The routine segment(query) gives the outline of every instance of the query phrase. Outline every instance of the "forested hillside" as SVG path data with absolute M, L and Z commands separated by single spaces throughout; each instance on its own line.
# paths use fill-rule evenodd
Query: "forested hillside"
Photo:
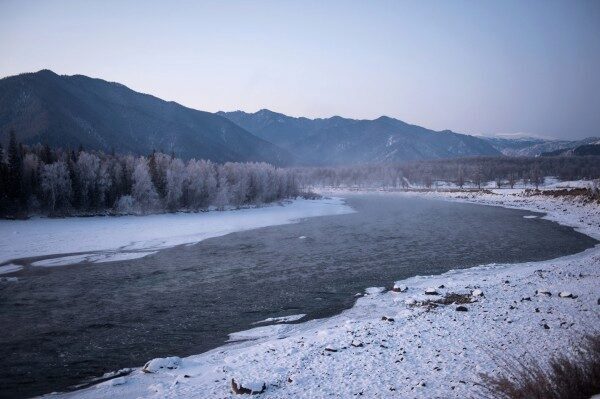
M 155 149 L 169 153 L 174 152 L 183 159 L 200 158 L 218 162 L 257 162 L 263 161 L 278 165 L 291 163 L 291 157 L 287 152 L 270 143 L 260 139 L 227 119 L 215 114 L 188 108 L 174 102 L 169 102 L 150 95 L 137 92 L 121 84 L 79 75 L 59 75 L 47 69 L 34 73 L 27 73 L 0 79 L 0 141 L 6 146 L 9 131 L 14 128 L 18 141 L 31 145 L 39 143 L 62 148 L 76 148 L 81 145 L 90 150 L 146 155 Z

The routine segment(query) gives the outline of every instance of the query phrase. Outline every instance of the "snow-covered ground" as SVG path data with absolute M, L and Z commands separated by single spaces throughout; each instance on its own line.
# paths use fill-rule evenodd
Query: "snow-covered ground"
M 154 359 L 142 369 L 135 369 L 130 375 L 110 380 L 88 389 L 57 396 L 63 398 L 218 398 L 237 397 L 232 391 L 232 379 L 237 390 L 244 388 L 262 392 L 259 397 L 268 398 L 376 397 L 423 398 L 477 397 L 479 373 L 495 373 L 504 360 L 532 357 L 542 361 L 551 355 L 564 353 L 585 334 L 600 331 L 600 246 L 581 253 L 549 261 L 507 265 L 488 265 L 431 276 L 415 277 L 396 283 L 400 293 L 373 287 L 350 309 L 335 317 L 298 324 L 280 324 L 260 327 L 232 335 L 232 340 L 244 340 L 198 355 L 182 358 Z M 545 217 L 573 227 L 600 240 L 600 205 L 585 203 L 580 199 L 498 194 L 430 193 L 423 194 L 455 200 L 511 207 L 547 213 Z M 430 302 L 452 293 L 465 301 L 466 311 L 457 311 L 457 304 L 433 306 Z M 427 290 L 438 294 L 425 295 Z
M 339 198 L 327 198 L 316 200 L 297 199 L 282 205 L 272 205 L 263 207 L 219 212 L 162 214 L 142 216 L 100 217 L 76 217 L 60 219 L 34 218 L 27 220 L 0 220 L 0 264 L 19 258 L 78 253 L 77 255 L 67 255 L 34 262 L 33 266 L 56 266 L 83 262 L 102 262 L 137 258 L 149 255 L 158 250 L 182 244 L 193 244 L 205 239 L 240 231 L 275 225 L 288 224 L 302 218 L 349 213 L 354 211 Z M 4 267 L 4 273 L 11 269 Z

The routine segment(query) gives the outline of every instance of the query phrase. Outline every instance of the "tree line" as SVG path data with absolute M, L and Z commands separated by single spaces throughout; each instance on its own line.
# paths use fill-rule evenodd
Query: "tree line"
M 28 146 L 17 142 L 13 131 L 6 152 L 0 144 L 0 216 L 6 217 L 25 216 L 29 214 L 66 215 L 107 213 L 130 214 L 140 214 L 181 210 L 198 211 L 213 208 L 219 209 L 271 202 L 299 195 L 295 171 L 278 168 L 266 163 L 231 163 L 217 164 L 207 160 L 192 159 L 186 162 L 174 156 L 158 152 L 143 156 L 108 154 L 98 151 L 71 150 L 39 145 Z
M 438 182 L 450 182 L 461 188 L 465 186 L 479 188 L 491 181 L 498 187 L 513 187 L 518 183 L 529 185 L 536 188 L 543 183 L 545 176 L 555 176 L 561 180 L 596 179 L 600 178 L 600 156 L 583 156 L 581 157 L 483 157 L 429 160 L 390 164 L 359 165 L 342 167 L 315 167 L 297 168 L 296 171 L 301 187 L 325 186 L 331 187 L 397 188 L 422 187 L 431 188 Z

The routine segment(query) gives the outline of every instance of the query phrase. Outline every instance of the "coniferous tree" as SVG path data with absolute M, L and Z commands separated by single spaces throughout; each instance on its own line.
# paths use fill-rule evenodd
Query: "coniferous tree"
M 24 199 L 22 187 L 22 171 L 23 169 L 22 158 L 19 144 L 18 144 L 14 130 L 11 130 L 10 135 L 8 153 L 8 189 L 7 191 L 9 199 L 14 202 L 18 206 L 22 206 L 24 202 Z
M 8 183 L 8 170 L 7 165 L 5 162 L 5 153 L 2 145 L 0 142 L 0 208 L 6 208 L 6 203 L 8 199 L 7 195 Z

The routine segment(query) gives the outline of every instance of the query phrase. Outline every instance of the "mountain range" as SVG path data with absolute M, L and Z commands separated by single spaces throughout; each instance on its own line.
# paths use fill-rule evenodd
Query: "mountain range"
M 168 102 L 153 96 L 136 92 L 123 85 L 80 75 L 62 76 L 48 70 L 43 70 L 36 73 L 28 73 L 0 79 L 0 129 L 5 143 L 12 128 L 21 142 L 30 144 L 41 143 L 52 146 L 77 148 L 80 144 L 86 149 L 109 151 L 113 149 L 120 153 L 149 154 L 154 149 L 166 152 L 174 152 L 177 156 L 185 158 L 206 158 L 217 162 L 236 161 L 265 161 L 279 165 L 291 164 L 292 158 L 290 154 L 276 146 L 253 135 L 227 119 L 215 114 L 191 109 L 174 102 Z
M 569 140 L 553 140 L 527 137 L 515 138 L 487 137 L 481 137 L 487 141 L 499 151 L 503 154 L 509 156 L 521 156 L 558 155 L 566 155 L 565 151 L 579 147 L 600 142 L 600 138 L 596 137 L 591 137 L 580 140 L 571 141 Z
M 240 111 L 218 113 L 259 137 L 271 142 L 292 153 L 300 164 L 313 165 L 339 165 L 357 163 L 369 163 L 476 156 L 485 156 L 502 155 L 491 144 L 477 137 L 456 133 L 448 130 L 434 131 L 385 116 L 372 120 L 360 120 L 344 118 L 337 116 L 321 119 L 296 118 L 264 109 L 254 113 L 247 113 Z
M 362 120 L 339 117 L 313 119 L 289 116 L 264 109 L 254 113 L 239 111 L 211 113 L 197 110 L 132 90 L 121 84 L 80 75 L 59 75 L 47 69 L 0 79 L 0 142 L 6 144 L 10 130 L 14 130 L 19 141 L 28 144 L 42 143 L 55 147 L 83 147 L 90 150 L 115 151 L 121 153 L 148 154 L 154 150 L 173 153 L 185 159 L 202 158 L 217 162 L 238 161 L 263 161 L 278 165 L 337 165 L 480 156 L 516 155 L 531 156 L 593 143 L 599 139 L 587 139 L 580 142 L 525 139 L 485 138 L 456 133 L 449 130 L 435 131 L 385 116 L 372 120 Z

